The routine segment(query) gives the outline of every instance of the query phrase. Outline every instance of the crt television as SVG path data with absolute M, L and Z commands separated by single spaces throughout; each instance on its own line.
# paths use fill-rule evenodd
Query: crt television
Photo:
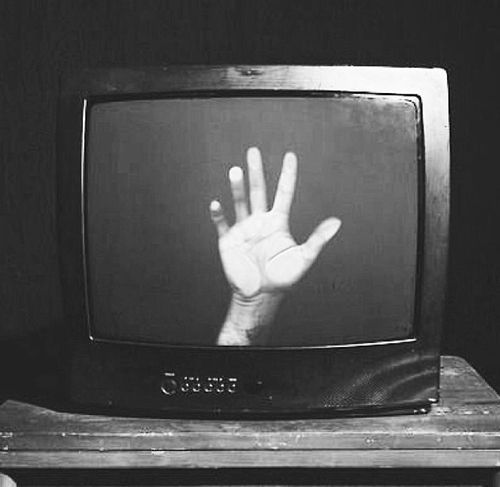
M 58 210 L 62 285 L 66 318 L 69 394 L 74 405 L 150 415 L 224 415 L 233 416 L 334 414 L 426 411 L 438 398 L 440 329 L 442 324 L 448 237 L 449 157 L 448 99 L 446 72 L 437 68 L 322 66 L 170 66 L 150 68 L 89 70 L 71 78 L 61 89 L 59 117 Z

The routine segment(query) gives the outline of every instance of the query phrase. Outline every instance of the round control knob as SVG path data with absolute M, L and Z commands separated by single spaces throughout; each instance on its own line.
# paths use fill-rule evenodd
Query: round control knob
M 166 395 L 172 395 L 176 393 L 178 388 L 178 384 L 176 380 L 173 378 L 165 378 L 161 384 L 161 391 Z

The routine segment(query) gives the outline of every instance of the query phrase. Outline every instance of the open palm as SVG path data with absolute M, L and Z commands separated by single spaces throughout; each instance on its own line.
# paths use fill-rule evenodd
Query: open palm
M 328 218 L 318 225 L 306 242 L 300 245 L 294 240 L 289 231 L 289 214 L 294 194 L 297 176 L 297 159 L 294 153 L 289 152 L 285 155 L 274 202 L 272 209 L 268 211 L 265 182 L 260 151 L 256 148 L 250 148 L 247 153 L 247 164 L 248 168 L 250 213 L 246 198 L 243 172 L 240 167 L 232 167 L 228 173 L 235 207 L 236 221 L 232 228 L 228 225 L 219 202 L 212 201 L 210 207 L 211 217 L 218 231 L 220 256 L 225 274 L 234 291 L 243 298 L 250 299 L 262 293 L 271 293 L 285 290 L 300 280 L 316 259 L 324 245 L 336 234 L 340 226 L 340 221 L 336 218 Z

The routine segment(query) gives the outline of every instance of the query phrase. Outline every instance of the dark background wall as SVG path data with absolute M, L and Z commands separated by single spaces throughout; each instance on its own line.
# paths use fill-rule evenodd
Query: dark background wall
M 500 222 L 497 169 L 500 159 L 497 154 L 500 123 L 500 90 L 498 62 L 500 54 L 500 2 L 448 1 L 330 1 L 302 0 L 288 1 L 142 0 L 130 1 L 48 0 L 42 1 L 0 0 L 0 316 L 1 362 L 9 387 L 18 391 L 28 385 L 36 392 L 57 385 L 56 366 L 60 351 L 55 330 L 63 324 L 55 232 L 56 106 L 60 73 L 82 67 L 98 67 L 195 63 L 288 64 L 332 64 L 422 66 L 439 66 L 448 69 L 451 113 L 452 185 L 451 247 L 447 310 L 443 344 L 444 352 L 464 356 L 500 390 L 500 256 L 500 239 L 495 230 Z

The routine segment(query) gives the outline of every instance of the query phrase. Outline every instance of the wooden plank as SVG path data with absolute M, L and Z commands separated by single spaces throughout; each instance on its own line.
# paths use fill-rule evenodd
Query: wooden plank
M 413 450 L 377 450 L 341 451 L 319 450 L 312 453 L 308 451 L 235 451 L 230 454 L 226 451 L 109 451 L 105 453 L 93 451 L 58 452 L 48 451 L 0 453 L 0 466 L 5 469 L 12 468 L 55 468 L 59 469 L 82 468 L 98 469 L 121 468 L 258 468 L 285 467 L 316 468 L 483 468 L 500 467 L 500 450 L 476 450 L 472 451 L 454 450 L 428 450 L 417 453 Z
M 439 405 L 443 407 L 455 408 L 459 408 L 464 406 L 468 407 L 485 403 L 500 404 L 500 398 L 493 388 L 488 385 L 475 369 L 474 369 L 462 358 L 451 356 L 441 356 L 441 363 L 440 386 L 440 400 Z
M 0 450 L 8 451 L 25 450 L 147 450 L 151 449 L 172 450 L 317 450 L 325 449 L 340 450 L 412 449 L 416 450 L 457 448 L 470 450 L 478 448 L 489 449 L 500 448 L 500 433 L 498 419 L 489 417 L 485 420 L 475 415 L 463 417 L 461 429 L 454 420 L 447 418 L 426 421 L 425 425 L 410 418 L 405 423 L 404 418 L 393 418 L 393 424 L 387 425 L 388 419 L 380 425 L 364 422 L 353 425 L 343 420 L 327 420 L 322 424 L 299 426 L 294 431 L 289 423 L 278 423 L 277 427 L 283 426 L 281 430 L 266 430 L 264 425 L 237 425 L 228 428 L 226 422 L 207 430 L 182 430 L 168 423 L 163 427 L 152 431 L 134 429 L 128 432 L 118 431 L 106 427 L 100 432 L 95 429 L 89 432 L 66 429 L 60 431 L 23 433 L 5 432 L 0 435 Z
M 3 427 L 0 433 L 0 449 L 9 450 L 40 449 L 81 450 L 152 449 L 159 448 L 167 450 L 250 449 L 355 449 L 402 448 L 424 449 L 435 448 L 445 449 L 450 448 L 500 448 L 500 416 L 492 413 L 486 405 L 481 412 L 466 410 L 460 415 L 438 410 L 426 416 L 407 416 L 376 418 L 357 418 L 305 421 L 254 422 L 158 420 L 139 420 L 117 421 L 113 418 L 99 418 L 99 422 L 87 416 L 80 421 L 72 416 L 67 422 L 63 417 L 51 422 L 48 427 L 36 414 L 25 415 L 26 429 Z

